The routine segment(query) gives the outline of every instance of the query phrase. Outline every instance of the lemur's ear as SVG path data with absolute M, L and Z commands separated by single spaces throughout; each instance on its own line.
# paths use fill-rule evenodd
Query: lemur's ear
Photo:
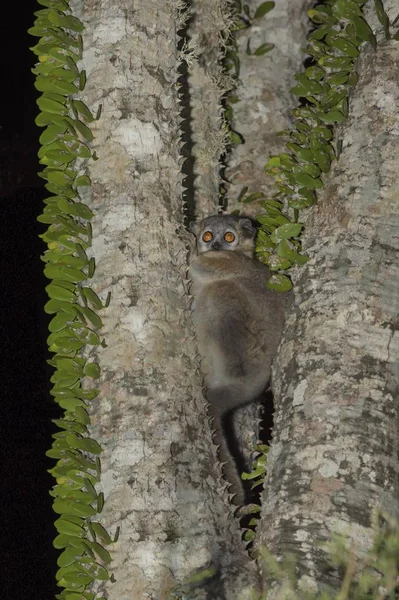
M 252 222 L 249 218 L 239 218 L 239 227 L 241 231 L 245 237 L 251 238 L 255 237 L 256 232 L 256 228 L 254 226 Z

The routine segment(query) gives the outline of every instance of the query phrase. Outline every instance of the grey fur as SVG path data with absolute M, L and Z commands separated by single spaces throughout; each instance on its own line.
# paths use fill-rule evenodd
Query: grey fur
M 229 491 L 235 495 L 233 501 L 240 506 L 244 501 L 244 492 L 240 478 L 223 432 L 222 421 L 226 414 L 240 406 L 256 400 L 269 383 L 272 361 L 276 353 L 283 327 L 285 309 L 291 298 L 291 294 L 282 294 L 269 290 L 265 285 L 271 274 L 267 267 L 253 258 L 256 230 L 250 219 L 216 215 L 208 217 L 192 228 L 197 238 L 197 251 L 190 255 L 190 276 L 192 283 L 194 318 L 199 350 L 202 357 L 201 367 L 204 375 L 206 393 L 215 430 L 215 441 L 219 448 L 219 457 L 222 463 L 227 462 L 223 469 L 225 479 L 231 484 Z M 205 231 L 211 237 L 210 241 L 203 241 Z M 228 242 L 225 238 L 226 232 L 229 240 L 234 235 L 234 240 Z

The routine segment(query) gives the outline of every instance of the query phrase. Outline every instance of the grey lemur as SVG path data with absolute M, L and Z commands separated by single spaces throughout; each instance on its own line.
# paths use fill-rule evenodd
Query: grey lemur
M 244 504 L 244 490 L 229 447 L 224 428 L 224 419 L 236 408 L 257 399 L 265 389 L 270 379 L 271 364 L 277 350 L 283 327 L 285 309 L 291 298 L 291 294 L 283 294 L 269 290 L 265 284 L 271 273 L 266 266 L 253 258 L 256 230 L 250 218 L 214 215 L 206 218 L 191 228 L 197 239 L 196 250 L 191 253 L 189 277 L 192 281 L 193 315 L 199 350 L 202 357 L 201 368 L 203 372 L 209 409 L 215 431 L 215 442 L 219 447 L 219 457 L 222 463 L 226 463 L 223 469 L 225 479 L 230 485 L 229 492 L 234 494 L 233 503 L 240 505 Z

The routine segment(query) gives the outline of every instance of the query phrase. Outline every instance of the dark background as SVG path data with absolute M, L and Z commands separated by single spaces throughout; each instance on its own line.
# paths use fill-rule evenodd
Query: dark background
M 1 310 L 0 324 L 2 397 L 0 402 L 1 432 L 0 482 L 1 580 L 1 598 L 20 600 L 49 600 L 62 590 L 55 585 L 57 551 L 51 545 L 56 533 L 53 524 L 56 515 L 51 510 L 52 499 L 49 493 L 54 481 L 47 471 L 55 463 L 45 457 L 45 451 L 50 448 L 54 429 L 50 419 L 58 417 L 58 410 L 49 393 L 51 369 L 46 364 L 47 317 L 42 309 L 46 300 L 44 288 L 47 283 L 42 273 L 43 265 L 40 256 L 44 250 L 44 245 L 38 236 L 45 228 L 35 220 L 42 210 L 43 199 L 48 195 L 36 173 L 39 169 L 37 158 L 38 138 L 41 132 L 33 123 L 38 110 L 35 100 L 38 94 L 33 85 L 34 77 L 31 71 L 37 57 L 28 49 L 38 40 L 25 32 L 33 25 L 33 12 L 43 7 L 32 0 L 24 0 L 4 3 L 1 22 L 1 60 L 0 165 L 1 238 L 0 263 Z

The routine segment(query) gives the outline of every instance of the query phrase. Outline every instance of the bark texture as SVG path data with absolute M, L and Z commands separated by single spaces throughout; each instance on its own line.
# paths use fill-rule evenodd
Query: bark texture
M 189 60 L 189 88 L 191 112 L 191 135 L 195 198 L 194 213 L 200 218 L 217 212 L 219 204 L 219 196 L 221 156 L 226 150 L 227 132 L 223 126 L 221 98 L 233 84 L 226 75 L 222 65 L 224 54 L 223 46 L 227 42 L 233 22 L 234 9 L 232 0 L 201 0 L 192 3 L 191 22 L 187 32 L 192 60 Z
M 361 555 L 371 544 L 370 513 L 375 506 L 398 517 L 399 507 L 399 340 L 397 315 L 399 311 L 399 183 L 397 158 L 399 154 L 399 88 L 398 83 L 399 43 L 385 40 L 380 35 L 377 53 L 368 46 L 358 63 L 359 81 L 351 100 L 349 120 L 342 130 L 343 152 L 328 178 L 318 206 L 307 222 L 304 246 L 312 260 L 297 273 L 296 290 L 297 305 L 289 319 L 275 372 L 275 430 L 269 460 L 259 542 L 278 555 L 296 553 L 303 584 L 312 588 L 325 584 L 336 584 L 336 572 L 323 573 L 326 556 L 319 545 L 334 533 L 347 534 L 356 554 Z M 394 1 L 385 4 L 392 20 L 396 15 Z
M 294 74 L 302 70 L 304 56 L 301 51 L 310 25 L 305 11 L 314 3 L 310 0 L 279 0 L 271 12 L 261 19 L 253 20 L 251 26 L 239 34 L 237 40 L 240 59 L 240 71 L 238 84 L 234 93 L 240 100 L 233 105 L 234 115 L 233 128 L 243 136 L 245 143 L 234 147 L 227 161 L 226 177 L 229 182 L 226 186 L 229 198 L 228 211 L 240 208 L 244 214 L 255 214 L 260 211 L 256 203 L 244 206 L 235 202 L 242 188 L 248 187 L 248 193 L 261 191 L 267 196 L 275 193 L 274 180 L 264 172 L 264 166 L 270 154 L 282 153 L 285 141 L 276 134 L 289 126 L 291 121 L 290 112 L 297 104 L 297 100 L 289 91 L 295 84 Z M 263 43 L 272 43 L 275 47 L 263 56 L 247 55 L 246 50 L 248 43 L 252 52 Z M 254 15 L 259 2 L 258 0 L 247 0 L 251 15 Z
M 180 234 L 182 218 L 181 203 L 182 186 L 177 79 L 176 20 L 179 16 L 173 3 L 156 0 L 137 2 L 104 0 L 88 3 L 74 0 L 72 8 L 85 24 L 83 60 L 88 82 L 83 99 L 95 111 L 99 103 L 103 104 L 103 117 L 94 125 L 95 147 L 100 160 L 90 164 L 92 195 L 86 199 L 96 214 L 93 224 L 93 252 L 96 259 L 95 290 L 103 298 L 110 289 L 112 293 L 111 305 L 103 314 L 106 346 L 91 356 L 102 368 L 101 392 L 92 409 L 92 434 L 102 446 L 102 490 L 106 497 L 101 523 L 112 532 L 120 525 L 122 534 L 112 550 L 115 583 L 107 582 L 100 591 L 111 600 L 165 599 L 192 574 L 210 568 L 216 571 L 211 584 L 214 599 L 248 598 L 254 582 L 254 568 L 243 549 L 236 525 L 222 498 L 219 466 L 216 462 L 197 369 L 198 364 L 193 336 L 186 278 L 186 245 Z M 193 598 L 207 598 L 205 589 L 193 593 Z

